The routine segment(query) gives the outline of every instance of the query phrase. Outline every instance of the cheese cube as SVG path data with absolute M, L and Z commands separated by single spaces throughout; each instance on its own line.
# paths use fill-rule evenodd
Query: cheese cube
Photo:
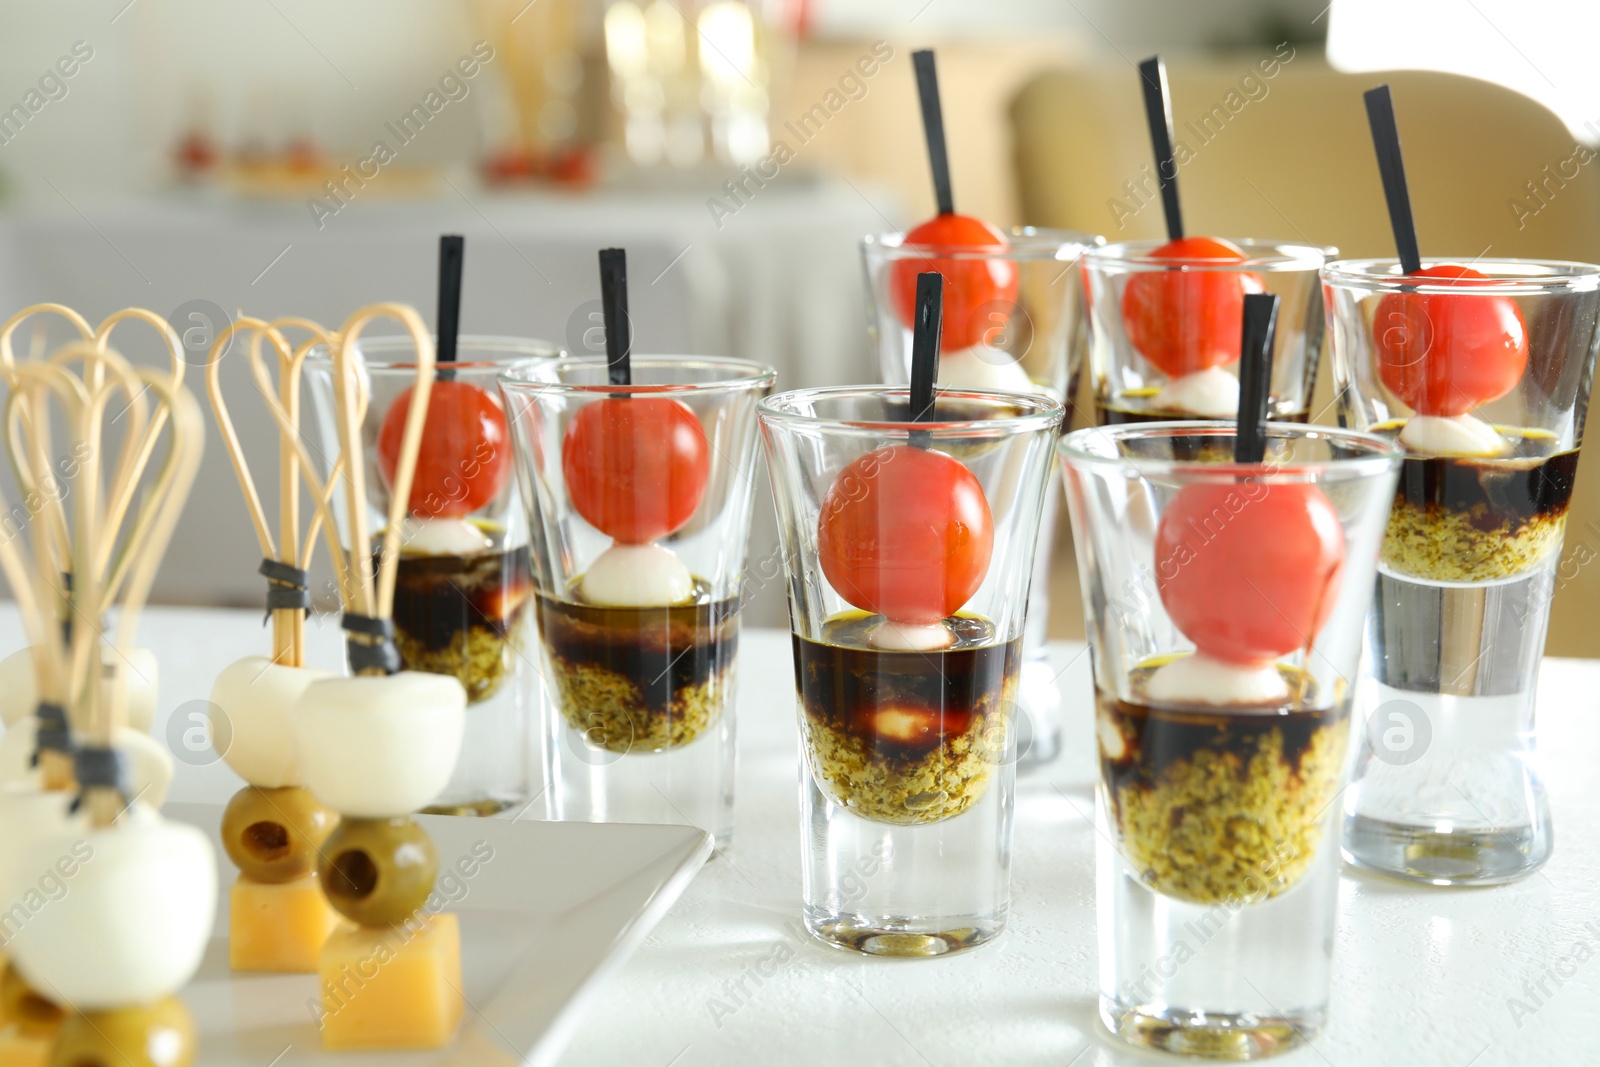
M 451 1040 L 463 1014 L 459 926 L 455 915 L 440 914 L 393 927 L 362 927 L 344 923 L 331 935 L 322 953 L 319 970 L 322 993 L 322 1039 L 326 1049 L 418 1049 L 442 1047 Z
M 327 901 L 315 872 L 293 881 L 279 884 L 259 883 L 240 877 L 231 888 L 229 951 L 231 968 L 237 971 L 262 972 L 316 973 L 321 952 L 330 934 L 342 920 Z
M 55 1039 L 53 1034 L 24 1034 L 15 1024 L 0 1028 L 0 1067 L 48 1067 Z

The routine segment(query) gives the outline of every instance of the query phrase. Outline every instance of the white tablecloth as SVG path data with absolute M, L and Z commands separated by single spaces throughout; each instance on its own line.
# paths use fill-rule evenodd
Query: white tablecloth
M 798 762 L 788 635 L 755 629 L 744 636 L 739 692 L 740 762 L 734 843 L 727 856 L 712 860 L 642 949 L 603 990 L 562 1062 L 570 1067 L 857 1064 L 885 1067 L 969 1067 L 992 1064 L 1088 1067 L 1161 1063 L 1103 1033 L 1096 1016 L 1093 789 L 1095 774 L 1088 655 L 1081 644 L 1053 648 L 1066 699 L 1064 756 L 1019 783 L 1011 920 L 1001 939 L 970 954 L 924 961 L 871 960 L 815 945 L 799 934 Z M 1564 1067 L 1600 1062 L 1600 724 L 1600 662 L 1551 659 L 1544 664 L 1540 708 L 1543 759 L 1557 826 L 1557 849 L 1547 868 L 1515 885 L 1488 889 L 1425 890 L 1347 871 L 1341 885 L 1331 1027 L 1313 1046 L 1274 1060 L 1288 1067 L 1496 1067 L 1513 1064 Z M 156 650 L 163 671 L 158 736 L 172 710 L 205 698 L 214 673 L 234 658 L 266 649 L 259 613 L 156 609 L 144 620 L 142 642 Z M 222 801 L 240 784 L 222 764 L 183 768 L 174 790 L 175 799 Z M 337 627 L 331 619 L 313 633 L 314 663 L 338 666 Z M 14 611 L 0 614 L 0 650 L 19 646 Z

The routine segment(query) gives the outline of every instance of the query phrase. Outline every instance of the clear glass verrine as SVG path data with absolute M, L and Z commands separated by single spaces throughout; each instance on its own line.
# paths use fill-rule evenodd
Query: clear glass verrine
M 1264 463 L 1233 463 L 1234 427 L 1196 421 L 1076 430 L 1061 442 L 1094 674 L 1099 764 L 1097 876 L 1101 1019 L 1111 1031 L 1136 1044 L 1204 1058 L 1251 1059 L 1281 1051 L 1314 1037 L 1326 1021 L 1340 852 L 1337 798 L 1342 785 L 1363 622 L 1399 460 L 1396 447 L 1368 434 L 1270 423 Z
M 788 581 L 803 766 L 801 789 L 804 919 L 809 932 L 830 945 L 875 955 L 932 957 L 986 943 L 1004 929 L 1008 906 L 1022 636 L 1041 509 L 1063 407 L 1045 396 L 940 390 L 936 421 L 907 424 L 908 391 L 883 386 L 784 392 L 761 404 L 761 424 Z
M 1376 581 L 1358 711 L 1364 727 L 1354 780 L 1345 797 L 1345 856 L 1356 865 L 1425 884 L 1492 884 L 1522 878 L 1543 864 L 1554 848 L 1551 816 L 1536 757 L 1535 695 L 1600 336 L 1600 267 L 1578 263 L 1475 259 L 1433 266 L 1429 277 L 1404 276 L 1393 259 L 1328 263 L 1322 274 L 1341 421 L 1398 442 L 1406 451 Z

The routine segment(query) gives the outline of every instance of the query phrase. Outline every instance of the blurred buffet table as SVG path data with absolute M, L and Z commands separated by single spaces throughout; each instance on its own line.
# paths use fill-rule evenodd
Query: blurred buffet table
M 16 309 L 41 300 L 65 303 L 96 321 L 117 308 L 140 305 L 202 331 L 219 315 L 304 316 L 334 327 L 354 308 L 376 301 L 410 302 L 431 322 L 435 313 L 437 238 L 447 231 L 467 236 L 461 332 L 531 337 L 576 350 L 600 306 L 596 250 L 613 245 L 628 248 L 635 352 L 736 355 L 773 364 L 783 388 L 865 380 L 877 374 L 869 355 L 858 243 L 863 234 L 894 229 L 902 223 L 897 199 L 879 190 L 796 170 L 761 185 L 749 180 L 736 201 L 721 184 L 732 175 L 710 172 L 678 175 L 671 190 L 602 189 L 582 195 L 550 192 L 496 193 L 464 175 L 439 174 L 432 199 L 355 198 L 338 213 L 315 219 L 303 199 L 251 200 L 198 190 L 119 200 L 91 199 L 63 186 L 58 197 L 0 216 L 0 307 Z M 223 450 L 210 448 L 199 484 L 230 487 L 230 493 L 195 494 L 175 537 L 153 599 L 191 603 L 253 603 L 259 595 L 256 552 Z M 224 371 L 246 449 L 264 455 L 275 440 L 266 415 L 236 390 L 253 390 L 242 370 Z M 756 554 L 776 543 L 764 484 L 757 488 Z M 774 625 L 786 619 L 778 603 L 761 609 Z
M 712 860 L 634 958 L 599 992 L 562 1062 L 569 1065 L 876 1064 L 885 1067 L 956 1067 L 992 1063 L 1086 1067 L 1167 1062 L 1124 1046 L 1101 1031 L 1096 1016 L 1094 760 L 1089 656 L 1080 644 L 1053 647 L 1067 703 L 1065 756 L 1019 781 L 1012 914 L 1008 931 L 995 944 L 955 958 L 914 962 L 857 958 L 810 943 L 800 929 L 797 755 L 788 634 L 750 629 L 742 645 L 739 709 L 741 757 L 734 843 L 727 855 Z M 1600 687 L 1600 662 L 1549 659 L 1542 670 L 1542 753 L 1559 835 L 1555 857 L 1538 876 L 1501 888 L 1428 891 L 1349 872 L 1342 880 L 1331 1027 L 1314 1045 L 1274 1060 L 1287 1066 L 1398 1064 L 1427 1067 L 1592 1063 L 1600 1016 L 1600 799 L 1600 722 L 1592 696 Z M 224 664 L 265 648 L 259 612 L 152 608 L 143 618 L 141 642 L 156 651 L 162 670 L 156 737 L 179 737 Z M 223 764 L 180 765 L 173 799 L 222 803 L 240 784 Z M 339 666 L 338 620 L 327 616 L 309 630 L 312 665 Z M 0 617 L 5 649 L 24 643 L 15 612 L 8 605 Z

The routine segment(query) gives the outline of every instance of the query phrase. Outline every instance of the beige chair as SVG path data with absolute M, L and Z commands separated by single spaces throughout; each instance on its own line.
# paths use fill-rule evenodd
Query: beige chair
M 1267 78 L 1257 64 L 1271 52 L 1233 58 L 1168 59 L 1176 134 L 1193 153 L 1178 177 L 1189 231 L 1335 244 L 1347 256 L 1392 256 L 1394 252 L 1361 93 L 1382 81 L 1392 86 L 1421 246 L 1426 257 L 1528 257 L 1600 262 L 1600 157 L 1585 164 L 1572 135 L 1554 115 L 1532 100 L 1492 84 L 1449 74 L 1411 71 L 1352 75 L 1337 72 L 1303 48 Z M 1022 88 L 1010 108 L 1020 199 L 1028 223 L 1099 231 L 1112 240 L 1158 237 L 1164 233 L 1136 69 L 1122 62 L 1044 73 Z M 1600 600 L 1600 552 L 1600 459 L 1581 463 L 1547 648 L 1554 655 L 1600 656 L 1600 630 L 1590 624 Z M 1052 594 L 1052 629 L 1061 636 L 1082 632 L 1074 569 L 1061 562 Z M 1324 371 L 1314 408 L 1332 423 L 1330 382 Z

